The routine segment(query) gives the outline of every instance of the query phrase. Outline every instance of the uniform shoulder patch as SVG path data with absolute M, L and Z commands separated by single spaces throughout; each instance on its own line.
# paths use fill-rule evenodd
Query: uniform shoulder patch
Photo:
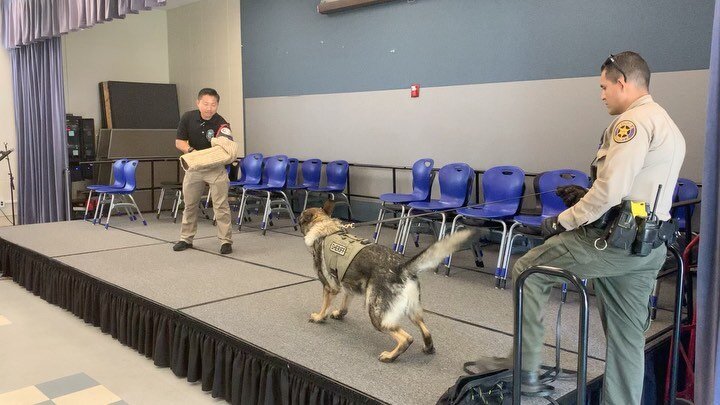
M 613 132 L 613 140 L 617 143 L 625 143 L 633 139 L 637 133 L 637 129 L 635 125 L 632 121 L 628 120 L 623 120 L 617 124 Z

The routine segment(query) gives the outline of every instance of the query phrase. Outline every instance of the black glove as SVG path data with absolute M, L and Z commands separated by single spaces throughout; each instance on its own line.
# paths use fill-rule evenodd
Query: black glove
M 547 239 L 553 236 L 563 232 L 566 230 L 560 223 L 557 215 L 552 217 L 548 217 L 543 220 L 541 224 L 541 234 L 544 239 Z
M 569 185 L 567 186 L 561 186 L 556 189 L 556 193 L 563 201 L 565 205 L 569 208 L 576 204 L 589 190 L 581 186 L 573 185 Z

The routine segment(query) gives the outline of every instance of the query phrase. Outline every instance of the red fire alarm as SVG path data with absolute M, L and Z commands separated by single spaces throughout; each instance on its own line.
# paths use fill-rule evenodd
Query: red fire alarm
M 411 87 L 411 96 L 412 98 L 416 98 L 419 97 L 420 87 L 420 85 L 418 84 L 412 84 Z

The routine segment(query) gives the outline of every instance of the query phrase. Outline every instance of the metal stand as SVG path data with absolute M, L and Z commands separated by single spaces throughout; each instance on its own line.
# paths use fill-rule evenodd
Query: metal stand
M 521 400 L 522 345 L 522 326 L 523 292 L 525 282 L 528 277 L 537 273 L 564 278 L 573 283 L 578 290 L 581 305 L 580 307 L 577 369 L 577 404 L 586 404 L 588 328 L 589 309 L 587 291 L 581 280 L 574 274 L 562 269 L 546 266 L 534 266 L 523 272 L 515 283 L 514 306 L 515 310 L 514 343 L 513 395 L 512 400 L 513 405 L 519 405 Z
M 11 207 L 12 215 L 12 225 L 15 226 L 16 224 L 15 214 L 14 197 L 14 193 L 15 187 L 14 182 L 14 178 L 9 157 L 10 153 L 14 152 L 14 149 L 8 149 L 7 144 L 8 143 L 4 143 L 5 150 L 0 152 L 0 161 L 4 159 L 7 161 L 8 167 L 8 171 L 10 182 Z
M 667 248 L 675 258 L 677 263 L 677 271 L 676 294 L 673 331 L 671 350 L 671 372 L 670 376 L 669 405 L 675 405 L 677 389 L 677 381 L 679 354 L 680 335 L 682 315 L 682 307 L 684 280 L 684 263 L 681 254 L 675 246 L 671 245 Z

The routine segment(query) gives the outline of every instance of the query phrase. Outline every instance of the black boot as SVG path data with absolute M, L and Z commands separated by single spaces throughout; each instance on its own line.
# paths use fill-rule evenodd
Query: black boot
M 543 383 L 539 380 L 539 373 L 536 371 L 532 372 L 522 371 L 521 376 L 521 391 L 523 395 L 535 397 L 542 397 L 550 395 L 554 392 L 554 387 L 550 385 Z
M 189 248 L 192 248 L 192 243 L 188 243 L 184 241 L 181 240 L 174 245 L 173 248 L 174 251 L 183 251 Z

